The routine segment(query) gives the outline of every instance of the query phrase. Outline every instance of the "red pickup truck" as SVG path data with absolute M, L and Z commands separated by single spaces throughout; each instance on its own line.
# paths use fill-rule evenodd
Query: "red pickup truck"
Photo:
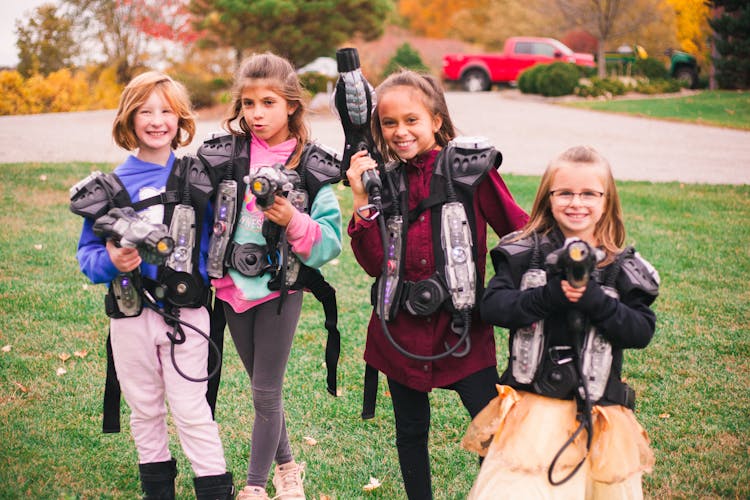
M 505 41 L 503 53 L 461 54 L 447 54 L 443 56 L 443 79 L 447 82 L 459 82 L 466 91 L 485 91 L 490 89 L 492 84 L 507 83 L 514 84 L 523 70 L 533 65 L 541 63 L 550 63 L 559 61 L 574 63 L 582 66 L 591 67 L 596 67 L 593 54 L 576 53 L 556 39 L 537 37 L 510 37 Z

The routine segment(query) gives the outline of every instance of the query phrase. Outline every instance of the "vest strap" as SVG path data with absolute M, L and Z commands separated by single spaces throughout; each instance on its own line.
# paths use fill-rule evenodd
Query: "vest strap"
M 180 194 L 176 191 L 166 191 L 164 192 L 149 198 L 133 203 L 132 204 L 133 209 L 137 212 L 151 206 L 161 204 L 165 205 L 170 204 L 175 204 L 180 202 Z

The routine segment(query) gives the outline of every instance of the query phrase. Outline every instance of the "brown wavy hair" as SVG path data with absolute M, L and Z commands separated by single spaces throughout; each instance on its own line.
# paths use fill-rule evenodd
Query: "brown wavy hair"
M 292 64 L 288 60 L 269 52 L 252 55 L 244 59 L 236 72 L 232 89 L 232 103 L 227 114 L 222 122 L 223 128 L 232 134 L 249 138 L 251 134 L 250 129 L 242 114 L 242 107 L 241 94 L 246 87 L 261 86 L 267 87 L 284 98 L 291 105 L 296 105 L 295 111 L 289 116 L 288 123 L 289 133 L 298 140 L 287 167 L 294 168 L 299 162 L 302 151 L 310 136 L 309 129 L 304 119 L 307 108 L 306 102 L 309 96 L 307 92 L 302 85 Z M 239 131 L 233 126 L 236 120 L 239 127 Z
M 605 198 L 602 216 L 596 225 L 594 235 L 607 254 L 606 262 L 621 251 L 625 241 L 626 236 L 621 205 L 609 162 L 597 151 L 592 147 L 583 145 L 569 148 L 550 162 L 543 175 L 531 210 L 530 219 L 519 235 L 514 239 L 521 239 L 529 236 L 533 233 L 546 234 L 558 226 L 552 214 L 549 194 L 554 177 L 558 170 L 565 166 L 595 166 L 600 167 L 602 181 L 605 188 Z
M 195 117 L 189 95 L 185 87 L 165 74 L 155 71 L 148 71 L 133 78 L 127 85 L 121 95 L 117 112 L 113 125 L 112 133 L 115 144 L 131 152 L 139 147 L 138 140 L 134 130 L 134 116 L 138 109 L 146 102 L 153 91 L 157 91 L 178 116 L 178 132 L 170 143 L 173 150 L 191 143 L 196 131 Z
M 443 90 L 439 81 L 431 75 L 419 73 L 412 70 L 403 69 L 390 75 L 376 88 L 376 95 L 378 99 L 391 90 L 400 86 L 416 89 L 421 97 L 424 105 L 433 117 L 439 117 L 443 120 L 441 127 L 435 134 L 436 143 L 441 147 L 445 147 L 449 141 L 456 137 L 456 131 L 449 113 Z M 389 160 L 399 160 L 398 156 L 389 149 L 383 135 L 377 106 L 375 106 L 372 116 L 372 127 L 373 138 L 381 154 Z

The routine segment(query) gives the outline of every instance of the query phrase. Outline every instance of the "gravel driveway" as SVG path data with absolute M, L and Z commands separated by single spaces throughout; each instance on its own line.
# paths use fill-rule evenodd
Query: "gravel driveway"
M 447 92 L 447 100 L 454 123 L 462 135 L 485 135 L 504 155 L 501 172 L 540 175 L 551 158 L 571 145 L 586 144 L 594 146 L 610 160 L 616 179 L 719 184 L 750 184 L 750 132 L 706 126 L 663 121 L 568 108 L 526 98 L 519 98 L 516 92 L 482 93 Z M 120 163 L 128 153 L 114 145 L 111 138 L 111 126 L 115 111 L 108 110 L 83 112 L 0 117 L 0 163 L 31 162 L 60 162 L 83 161 Z M 344 140 L 340 122 L 326 109 L 311 114 L 310 124 L 314 138 L 340 151 Z M 198 121 L 197 140 L 219 130 L 219 119 Z M 179 153 L 193 153 L 198 145 L 197 141 Z

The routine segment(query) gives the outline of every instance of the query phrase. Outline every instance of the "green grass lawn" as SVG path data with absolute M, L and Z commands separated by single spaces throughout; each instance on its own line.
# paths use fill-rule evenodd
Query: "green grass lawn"
M 0 386 L 0 498 L 86 499 L 139 497 L 136 454 L 124 409 L 122 434 L 100 433 L 107 323 L 103 308 L 104 286 L 90 285 L 78 269 L 74 253 L 82 220 L 68 211 L 68 188 L 95 168 L 110 172 L 112 164 L 0 164 L 0 347 Z M 750 291 L 750 186 L 719 186 L 672 183 L 620 182 L 619 186 L 626 215 L 628 238 L 660 272 L 663 286 L 654 307 L 658 315 L 657 334 L 648 349 L 626 352 L 624 375 L 638 393 L 637 416 L 650 435 L 656 458 L 655 470 L 643 480 L 648 498 L 748 498 L 750 494 L 750 466 L 748 440 L 750 433 Z M 285 382 L 285 402 L 291 441 L 298 460 L 307 461 L 307 498 L 364 499 L 405 499 L 396 456 L 392 409 L 381 379 L 376 417 L 367 421 L 360 420 L 364 345 L 370 281 L 355 263 L 347 239 L 342 256 L 323 270 L 338 292 L 342 355 L 339 371 L 340 398 L 330 397 L 325 390 L 323 313 L 319 304 L 307 294 Z M 477 458 L 458 446 L 469 420 L 455 394 L 445 390 L 432 393 L 433 412 L 431 442 L 435 497 L 439 499 L 464 499 L 478 471 Z M 246 472 L 252 413 L 248 382 L 228 335 L 217 415 L 230 469 L 240 485 Z M 539 178 L 507 175 L 506 180 L 522 206 L 529 210 Z M 171 449 L 179 462 L 178 497 L 192 497 L 192 472 L 175 438 Z M 499 364 L 506 364 L 506 331 L 497 330 Z M 349 190 L 337 190 L 345 214 L 352 208 Z M 374 476 L 383 486 L 369 493 L 361 489 Z
M 594 100 L 565 103 L 566 106 L 602 111 L 637 115 L 647 117 L 734 128 L 746 130 L 750 130 L 750 91 L 703 91 L 695 95 L 679 97 L 636 99 L 622 99 L 607 101 L 598 101 Z

